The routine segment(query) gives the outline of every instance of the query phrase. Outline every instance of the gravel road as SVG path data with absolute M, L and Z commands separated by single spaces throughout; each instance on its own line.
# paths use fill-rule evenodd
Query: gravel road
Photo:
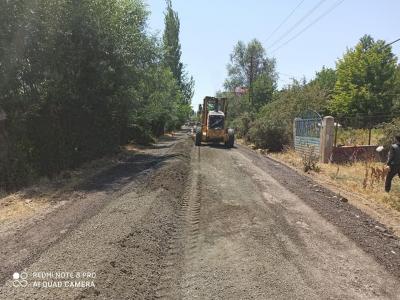
M 186 132 L 180 132 L 173 138 L 166 138 L 154 147 L 99 174 L 76 187 L 79 196 L 65 200 L 65 204 L 47 215 L 30 220 L 6 232 L 0 231 L 0 299 L 291 299 L 400 299 L 400 240 L 383 226 L 346 202 L 341 201 L 337 195 L 290 169 L 243 146 L 229 149 L 219 146 L 194 147 Z M 19 272 L 20 278 L 12 279 L 13 272 Z

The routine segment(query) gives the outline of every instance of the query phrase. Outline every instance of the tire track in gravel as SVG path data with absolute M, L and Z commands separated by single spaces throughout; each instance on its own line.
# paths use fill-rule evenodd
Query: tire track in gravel
M 330 222 L 339 228 L 341 232 L 355 242 L 360 248 L 373 257 L 391 273 L 395 277 L 400 278 L 400 238 L 394 235 L 392 231 L 359 209 L 346 202 L 342 202 L 339 195 L 309 178 L 300 174 L 286 166 L 268 157 L 261 156 L 256 152 L 244 146 L 238 146 L 238 151 L 248 158 L 256 165 L 268 171 L 271 176 L 286 187 L 290 191 L 299 197 L 322 216 Z
M 163 299 L 183 299 L 182 290 L 189 286 L 183 286 L 182 277 L 187 267 L 187 262 L 189 262 L 195 257 L 198 246 L 199 226 L 200 222 L 201 198 L 200 194 L 202 182 L 199 169 L 200 167 L 199 161 L 200 155 L 200 148 L 192 148 L 191 163 L 191 172 L 189 176 L 188 185 L 186 186 L 181 208 L 177 214 L 177 226 L 169 245 L 169 249 L 165 263 L 163 265 L 163 271 L 160 279 L 160 283 L 156 290 L 156 298 Z
M 132 183 L 127 181 L 140 180 L 140 176 L 145 176 L 148 171 L 156 168 L 169 156 L 165 155 L 154 159 L 148 159 L 144 162 L 140 162 L 139 167 L 131 161 L 124 161 L 100 174 L 88 179 L 85 183 L 75 187 L 73 192 L 62 196 L 68 200 L 56 200 L 62 203 L 45 215 L 35 217 L 31 220 L 27 220 L 24 224 L 18 224 L 18 228 L 12 228 L 0 236 L 0 244 L 4 245 L 0 254 L 1 269 L 0 274 L 0 285 L 4 284 L 11 274 L 16 270 L 22 269 L 32 263 L 44 252 L 53 245 L 61 241 L 68 236 L 69 232 L 86 220 L 94 216 L 106 206 L 110 198 L 120 197 L 125 191 L 125 187 L 130 187 Z M 89 193 L 85 189 L 91 190 L 97 188 Z
M 310 195 L 309 193 L 300 198 L 291 191 L 290 184 L 273 179 L 275 172 L 258 160 L 246 157 L 238 148 L 228 150 L 217 145 L 209 145 L 202 147 L 193 147 L 191 160 L 192 172 L 190 195 L 187 199 L 187 207 L 183 212 L 184 219 L 180 234 L 180 242 L 185 245 L 178 249 L 182 258 L 175 265 L 179 266 L 178 279 L 171 278 L 165 286 L 174 285 L 173 289 L 166 288 L 161 298 L 176 299 L 339 299 L 397 299 L 398 292 L 397 282 L 380 264 L 364 253 L 353 241 L 348 239 L 333 225 L 304 203 Z M 305 184 L 299 180 L 298 185 Z
M 161 151 L 155 151 L 154 155 L 164 158 L 148 169 L 143 171 L 126 185 L 120 184 L 117 189 L 109 188 L 108 181 L 104 182 L 107 187 L 101 194 L 105 201 L 91 201 L 98 204 L 96 212 L 79 211 L 80 215 L 87 216 L 67 234 L 53 243 L 38 257 L 31 257 L 32 261 L 26 269 L 30 272 L 41 270 L 57 270 L 61 268 L 68 270 L 91 270 L 97 273 L 95 288 L 67 291 L 63 289 L 40 289 L 29 288 L 22 290 L 15 290 L 5 285 L 0 287 L 0 299 L 24 299 L 34 295 L 34 299 L 152 299 L 156 297 L 155 290 L 160 280 L 160 275 L 165 273 L 164 269 L 171 263 L 166 260 L 166 255 L 179 231 L 179 213 L 182 209 L 183 195 L 188 181 L 191 143 L 183 132 Z M 76 217 L 73 213 L 64 216 L 64 218 Z M 111 180 L 114 183 L 114 172 L 110 172 Z M 89 189 L 94 187 L 90 184 Z

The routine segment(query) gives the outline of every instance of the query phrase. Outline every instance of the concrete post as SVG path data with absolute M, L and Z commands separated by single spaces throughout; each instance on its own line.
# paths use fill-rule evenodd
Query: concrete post
M 327 116 L 323 118 L 321 126 L 320 137 L 320 161 L 323 163 L 328 163 L 330 160 L 332 153 L 333 149 L 334 137 L 334 118 L 331 116 Z
M 297 148 L 296 147 L 296 121 L 300 119 L 299 118 L 295 118 L 293 122 L 293 149 Z

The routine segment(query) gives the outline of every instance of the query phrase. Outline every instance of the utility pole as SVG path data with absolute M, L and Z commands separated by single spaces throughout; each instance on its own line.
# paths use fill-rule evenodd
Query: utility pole
M 253 103 L 253 82 L 254 78 L 253 77 L 254 73 L 253 71 L 254 59 L 253 55 L 251 55 L 250 60 L 250 64 L 249 81 L 249 101 L 252 105 Z

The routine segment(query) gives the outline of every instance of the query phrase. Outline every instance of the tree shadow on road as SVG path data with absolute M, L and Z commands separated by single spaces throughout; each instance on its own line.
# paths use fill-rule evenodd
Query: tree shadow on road
M 163 166 L 166 161 L 176 157 L 178 154 L 157 155 L 138 153 L 106 169 L 93 176 L 84 182 L 76 186 L 75 190 L 88 192 L 91 191 L 102 191 L 111 192 L 117 190 L 127 183 L 135 179 L 139 175 L 146 170 L 153 169 L 157 169 Z
M 112 192 L 118 190 L 125 184 L 135 179 L 137 176 L 150 169 L 160 169 L 168 160 L 176 158 L 181 154 L 172 154 L 150 153 L 154 150 L 159 150 L 171 148 L 175 143 L 175 142 L 183 133 L 178 133 L 173 136 L 163 136 L 159 138 L 157 143 L 148 146 L 142 145 L 132 145 L 131 150 L 129 146 L 123 151 L 124 157 L 118 163 L 98 173 L 82 183 L 76 186 L 74 190 L 87 192 L 92 191 L 101 191 Z M 146 154 L 145 151 L 151 152 Z

